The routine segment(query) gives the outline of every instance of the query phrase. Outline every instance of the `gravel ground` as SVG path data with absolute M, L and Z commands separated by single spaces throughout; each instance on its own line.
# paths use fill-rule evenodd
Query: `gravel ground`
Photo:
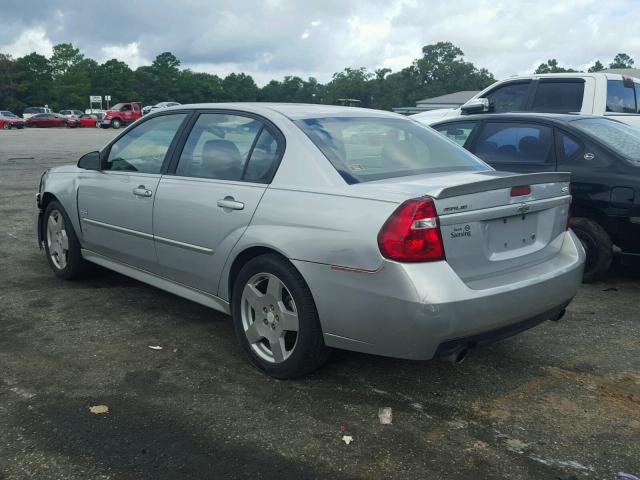
M 250 367 L 237 346 L 229 317 L 104 269 L 84 281 L 66 282 L 55 279 L 34 240 L 34 195 L 40 173 L 47 167 L 76 161 L 80 154 L 102 147 L 117 132 L 94 129 L 60 130 L 0 131 L 0 479 L 66 479 L 306 478 L 545 479 L 613 479 L 619 470 L 640 475 L 640 268 L 616 266 L 607 282 L 583 286 L 562 321 L 546 323 L 519 336 L 471 353 L 463 365 L 404 361 L 337 351 L 329 365 L 310 377 L 295 381 L 271 380 Z M 376 415 L 380 407 L 393 408 L 393 424 L 380 426 Z M 107 405 L 108 414 L 92 414 L 90 406 Z M 348 445 L 342 441 L 341 425 L 354 440 Z

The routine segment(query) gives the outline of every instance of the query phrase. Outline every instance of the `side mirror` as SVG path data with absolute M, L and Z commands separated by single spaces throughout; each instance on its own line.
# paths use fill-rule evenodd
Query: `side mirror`
M 461 106 L 461 112 L 464 114 L 481 113 L 489 111 L 489 103 L 488 99 L 484 98 L 476 98 L 478 99 L 473 99 Z
M 77 164 L 78 167 L 87 170 L 100 170 L 101 165 L 100 158 L 100 152 L 96 151 L 85 154 L 79 160 Z

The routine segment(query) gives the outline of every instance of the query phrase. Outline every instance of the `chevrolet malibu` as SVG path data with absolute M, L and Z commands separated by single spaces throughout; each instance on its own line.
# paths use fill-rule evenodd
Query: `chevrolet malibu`
M 231 315 L 240 344 L 253 364 L 273 377 L 288 378 L 307 374 L 322 365 L 333 348 L 418 360 L 437 358 L 461 360 L 470 348 L 513 335 L 549 319 L 558 320 L 575 294 L 582 278 L 585 251 L 567 225 L 570 205 L 569 175 L 555 172 L 520 175 L 498 172 L 438 133 L 397 114 L 359 108 L 286 104 L 242 104 L 181 105 L 143 117 L 98 152 L 87 153 L 74 165 L 52 168 L 42 175 L 38 195 L 38 240 L 54 273 L 62 279 L 78 278 L 92 262 Z

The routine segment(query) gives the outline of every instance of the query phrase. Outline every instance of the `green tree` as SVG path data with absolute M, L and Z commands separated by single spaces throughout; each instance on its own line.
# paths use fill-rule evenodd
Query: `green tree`
M 126 63 L 115 59 L 111 59 L 98 66 L 97 71 L 97 76 L 92 84 L 92 94 L 99 95 L 110 95 L 112 98 L 111 105 L 120 101 L 129 101 L 136 100 L 137 96 L 135 92 L 135 82 L 132 81 L 134 77 L 133 72 Z
M 374 78 L 373 74 L 363 67 L 359 68 L 346 68 L 340 72 L 334 73 L 332 79 L 327 85 L 327 99 L 330 103 L 334 103 L 339 99 L 353 99 L 360 100 L 361 106 L 366 107 L 371 106 L 371 88 L 370 81 Z
M 175 100 L 184 103 L 218 102 L 224 100 L 224 94 L 222 86 L 222 80 L 216 75 L 205 73 L 192 71 L 188 69 L 181 72 L 179 79 L 180 91 Z
M 632 68 L 634 64 L 634 60 L 626 53 L 618 53 L 615 57 L 613 61 L 610 63 L 609 68 L 623 69 L 624 68 Z
M 592 66 L 588 68 L 588 72 L 591 73 L 598 72 L 604 70 L 604 67 L 602 63 L 598 60 L 596 60 L 596 62 Z
M 52 78 L 51 67 L 48 59 L 44 56 L 34 52 L 16 60 L 16 65 L 20 73 L 20 82 L 17 87 L 17 94 L 19 101 L 21 107 L 36 106 L 43 106 L 51 103 Z
M 19 85 L 21 81 L 21 73 L 17 64 L 10 55 L 0 53 L 0 84 L 3 88 L 0 88 L 0 107 L 15 111 L 21 110 L 21 103 L 18 98 L 19 92 Z
M 225 101 L 256 101 L 259 90 L 252 77 L 243 73 L 232 73 L 223 78 L 222 85 Z
M 556 59 L 550 59 L 545 63 L 540 64 L 536 69 L 534 73 L 536 74 L 557 73 L 562 73 L 577 72 L 576 70 L 569 68 L 560 67 Z

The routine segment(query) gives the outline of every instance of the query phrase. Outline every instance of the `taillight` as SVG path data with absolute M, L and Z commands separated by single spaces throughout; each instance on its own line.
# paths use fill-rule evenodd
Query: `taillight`
M 393 213 L 381 228 L 377 238 L 380 251 L 384 257 L 394 260 L 405 262 L 417 262 L 443 260 L 445 256 L 436 209 L 433 200 L 429 198 L 419 198 L 404 201 Z
M 531 187 L 529 186 L 516 186 L 511 188 L 511 195 L 512 197 L 519 196 L 526 196 L 531 194 Z

